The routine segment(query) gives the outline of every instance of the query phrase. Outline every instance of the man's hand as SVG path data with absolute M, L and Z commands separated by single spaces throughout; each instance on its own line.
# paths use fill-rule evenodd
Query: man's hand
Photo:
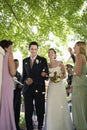
M 23 86 L 19 84 L 18 87 L 19 88 L 21 89 Z
M 31 85 L 33 82 L 32 78 L 27 78 L 26 83 L 27 85 Z

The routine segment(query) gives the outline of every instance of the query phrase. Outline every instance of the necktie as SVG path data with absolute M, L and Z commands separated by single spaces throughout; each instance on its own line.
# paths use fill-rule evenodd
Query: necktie
M 34 60 L 36 59 L 32 58 L 31 59 L 31 69 L 34 63 Z

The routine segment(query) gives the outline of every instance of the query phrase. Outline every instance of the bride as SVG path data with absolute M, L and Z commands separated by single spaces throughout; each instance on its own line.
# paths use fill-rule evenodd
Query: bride
M 49 67 L 49 74 L 50 80 L 48 88 L 47 101 L 47 105 L 46 110 L 47 114 L 46 125 L 46 130 L 72 130 L 72 124 L 70 116 L 68 109 L 68 105 L 66 99 L 66 93 L 65 88 L 63 82 L 63 80 L 66 76 L 65 68 L 62 62 L 56 60 L 56 52 L 52 47 L 48 52 L 48 56 L 50 60 Z

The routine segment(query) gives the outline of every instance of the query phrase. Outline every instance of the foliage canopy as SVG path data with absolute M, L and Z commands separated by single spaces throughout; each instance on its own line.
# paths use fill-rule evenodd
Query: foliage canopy
M 87 37 L 87 1 L 85 0 L 1 0 L 0 3 L 0 39 L 11 39 L 14 43 L 14 51 L 18 49 L 17 48 L 21 51 L 24 57 L 28 54 L 28 44 L 32 41 L 36 41 L 39 43 L 40 47 L 40 51 L 41 55 L 46 55 L 47 51 L 47 50 L 50 46 L 52 42 L 56 44 L 57 47 L 60 47 L 61 45 L 67 47 L 67 45 L 69 41 L 69 36 L 73 36 L 71 37 L 71 41 L 74 41 L 79 39 L 82 40 L 86 41 Z M 55 48 L 60 52 L 61 54 L 61 50 L 58 50 L 58 48 Z

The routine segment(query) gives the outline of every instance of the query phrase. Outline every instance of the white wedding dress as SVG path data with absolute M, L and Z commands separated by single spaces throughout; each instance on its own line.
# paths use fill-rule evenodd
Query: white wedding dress
M 63 80 L 57 83 L 52 82 L 50 81 L 48 89 L 47 99 L 46 110 L 46 130 L 73 130 L 72 127 L 72 123 L 68 108 L 68 104 L 66 98 L 66 92 L 63 82 Z M 54 68 L 49 68 L 49 71 L 53 73 L 55 72 L 59 72 L 60 74 L 61 70 L 59 66 L 58 66 Z

